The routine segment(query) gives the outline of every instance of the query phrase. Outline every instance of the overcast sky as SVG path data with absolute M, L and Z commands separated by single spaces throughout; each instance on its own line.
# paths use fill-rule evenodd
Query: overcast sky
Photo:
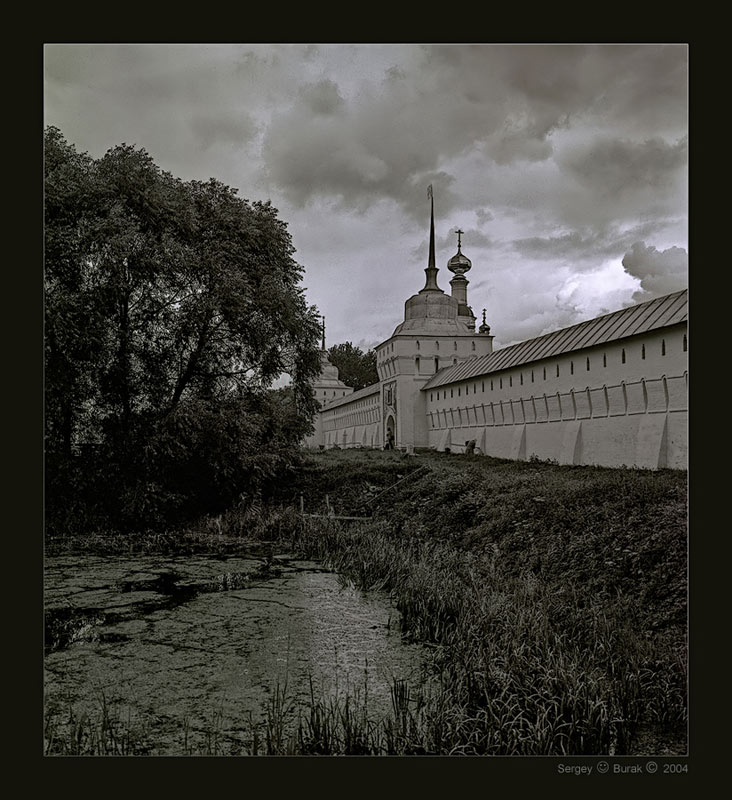
M 327 345 L 349 341 L 366 349 L 386 339 L 403 319 L 405 300 L 424 286 L 429 232 L 428 184 L 434 190 L 438 285 L 449 294 L 448 259 L 457 252 L 456 228 L 463 230 L 462 250 L 472 261 L 467 298 L 479 320 L 484 307 L 498 348 L 687 286 L 687 45 L 115 45 L 45 45 L 45 123 L 59 127 L 68 141 L 95 158 L 122 142 L 144 148 L 161 168 L 185 180 L 217 178 L 249 200 L 271 200 L 288 226 L 304 276 L 306 297 L 327 319 Z

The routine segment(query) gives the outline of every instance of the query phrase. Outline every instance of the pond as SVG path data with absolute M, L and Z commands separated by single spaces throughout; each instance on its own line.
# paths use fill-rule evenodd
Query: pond
M 402 640 L 398 612 L 384 593 L 358 591 L 321 565 L 286 554 L 254 552 L 242 556 L 56 556 L 45 559 L 45 697 L 48 749 L 50 742 L 112 727 L 134 732 L 135 751 L 164 755 L 204 753 L 237 754 L 257 723 L 285 714 L 292 724 L 298 706 L 308 708 L 311 699 L 341 702 L 347 695 L 365 705 L 375 720 L 390 710 L 395 680 L 415 688 L 425 681 L 427 653 L 422 646 Z

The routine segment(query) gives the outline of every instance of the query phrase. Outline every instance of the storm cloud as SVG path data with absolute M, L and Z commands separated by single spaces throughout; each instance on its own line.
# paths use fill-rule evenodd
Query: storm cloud
M 640 280 L 640 289 L 634 293 L 633 299 L 638 302 L 687 288 L 688 256 L 686 249 L 678 247 L 672 247 L 659 252 L 654 246 L 648 246 L 643 242 L 635 242 L 623 258 L 622 263 L 628 274 Z
M 328 318 L 329 342 L 384 340 L 401 320 L 404 300 L 423 286 L 429 226 L 428 184 L 433 186 L 440 286 L 449 290 L 446 262 L 456 251 L 455 229 L 463 229 L 462 250 L 472 261 L 469 301 L 475 310 L 485 307 L 498 347 L 683 284 L 688 266 L 676 256 L 687 248 L 687 49 L 685 45 L 71 45 L 45 47 L 45 119 L 79 149 L 97 157 L 123 141 L 146 149 L 161 167 L 186 180 L 216 177 L 250 200 L 270 199 L 288 225 L 304 273 L 307 296 Z

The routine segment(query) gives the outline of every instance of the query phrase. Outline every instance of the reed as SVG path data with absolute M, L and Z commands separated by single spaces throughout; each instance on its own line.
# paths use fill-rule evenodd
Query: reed
M 440 696 L 425 702 L 419 714 L 406 715 L 404 706 L 381 726 L 377 749 L 387 752 L 443 752 L 509 754 L 625 754 L 637 752 L 643 731 L 653 730 L 652 741 L 674 752 L 685 752 L 686 674 L 679 617 L 684 605 L 685 477 L 679 474 L 621 470 L 570 469 L 547 465 L 497 465 L 489 481 L 469 463 L 468 474 L 453 471 L 436 485 L 433 474 L 408 484 L 390 500 L 389 511 L 367 522 L 343 524 L 331 520 L 290 517 L 283 525 L 284 511 L 273 512 L 276 529 L 290 547 L 326 563 L 362 590 L 387 590 L 395 601 L 404 635 L 439 646 Z
M 422 754 L 519 755 L 682 754 L 686 752 L 686 475 L 680 472 L 564 467 L 543 463 L 421 456 L 407 461 L 392 453 L 325 453 L 309 460 L 291 485 L 275 493 L 276 505 L 238 507 L 173 536 L 160 535 L 154 546 L 228 548 L 255 541 L 276 544 L 322 562 L 360 589 L 388 591 L 394 601 L 404 636 L 432 646 L 435 672 L 424 687 L 394 681 L 391 712 L 377 719 L 368 706 L 368 691 L 331 697 L 312 696 L 303 705 L 288 696 L 286 684 L 274 687 L 263 714 L 236 743 L 211 735 L 208 749 L 253 754 Z M 74 717 L 63 731 L 49 718 L 46 728 L 47 752 L 142 752 L 145 748 L 108 713 L 95 721 Z M 307 518 L 298 512 L 301 492 L 316 506 L 327 495 L 341 514 L 373 514 L 367 522 Z M 111 546 L 122 546 L 118 538 L 110 537 Z

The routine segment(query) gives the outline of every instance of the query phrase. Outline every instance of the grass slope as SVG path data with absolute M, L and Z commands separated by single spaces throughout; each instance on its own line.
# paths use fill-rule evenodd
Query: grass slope
M 437 690 L 427 694 L 395 684 L 393 717 L 375 724 L 354 708 L 336 708 L 317 698 L 300 715 L 297 735 L 286 739 L 263 735 L 271 753 L 608 754 L 682 754 L 686 752 L 687 477 L 685 472 L 579 467 L 427 453 L 406 457 L 394 452 L 328 451 L 307 457 L 300 471 L 274 489 L 268 503 L 232 510 L 191 530 L 139 537 L 142 547 L 231 548 L 253 539 L 276 541 L 322 560 L 365 590 L 377 588 L 390 592 L 402 614 L 404 633 L 434 646 Z M 362 522 L 302 516 L 298 513 L 302 496 L 306 513 L 326 513 L 325 497 L 336 515 L 367 517 Z M 282 719 L 269 715 L 270 730 L 283 730 Z M 260 752 L 257 736 L 247 751 Z

